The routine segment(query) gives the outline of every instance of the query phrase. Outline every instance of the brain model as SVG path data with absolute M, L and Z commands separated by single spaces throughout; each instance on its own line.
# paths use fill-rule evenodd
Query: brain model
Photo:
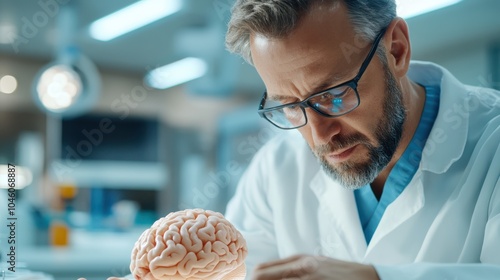
M 244 262 L 247 253 L 246 242 L 240 233 L 219 213 L 206 210 L 195 209 L 171 213 L 165 217 L 158 220 L 148 229 L 144 231 L 136 243 L 132 252 L 130 269 L 134 278 L 146 280 L 214 279 L 244 279 L 246 272 Z

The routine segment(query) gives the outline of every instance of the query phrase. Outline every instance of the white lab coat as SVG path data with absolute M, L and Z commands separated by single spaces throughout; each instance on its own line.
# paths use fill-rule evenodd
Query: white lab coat
M 382 280 L 421 279 L 431 280 L 456 279 L 500 279 L 500 93 L 492 90 L 466 86 L 460 83 L 446 70 L 432 63 L 412 62 L 408 76 L 413 80 L 424 85 L 439 85 L 441 89 L 439 113 L 424 148 L 419 168 L 410 183 L 396 200 L 388 206 L 371 241 L 367 247 L 360 223 L 353 192 L 345 189 L 325 174 L 300 134 L 296 132 L 287 132 L 266 144 L 255 156 L 239 184 L 235 195 L 228 205 L 226 216 L 241 232 L 248 242 L 249 255 L 246 262 L 250 274 L 256 264 L 297 254 L 317 254 L 343 260 L 373 264 Z

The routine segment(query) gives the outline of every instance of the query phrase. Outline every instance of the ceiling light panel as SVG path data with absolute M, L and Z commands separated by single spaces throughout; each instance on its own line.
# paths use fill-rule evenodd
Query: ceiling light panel
M 137 29 L 152 23 L 160 19 L 178 12 L 182 7 L 182 0 L 141 0 L 114 13 L 104 17 L 92 23 L 89 30 L 92 37 L 98 40 L 104 41 L 108 41 L 123 35 Z
M 158 89 L 164 89 L 172 87 L 176 85 L 181 84 L 200 77 L 204 75 L 207 71 L 208 67 L 207 63 L 201 59 L 192 57 L 188 57 L 170 64 L 157 68 L 151 71 L 146 75 L 145 80 L 148 86 Z
M 463 0 L 397 0 L 397 10 L 398 16 L 402 17 L 406 19 L 420 15 L 426 13 L 439 9 L 452 5 L 457 4 Z

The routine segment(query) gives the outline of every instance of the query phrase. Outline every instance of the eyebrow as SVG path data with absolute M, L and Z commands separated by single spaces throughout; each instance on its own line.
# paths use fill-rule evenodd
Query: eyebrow
M 323 91 L 326 89 L 333 87 L 337 84 L 340 84 L 339 81 L 343 81 L 345 78 L 345 73 L 341 73 L 343 74 L 337 74 L 327 75 L 328 79 L 326 81 L 326 79 L 318 83 L 316 83 L 316 85 L 312 87 L 313 89 L 304 99 L 312 95 Z M 290 96 L 282 95 L 274 95 L 270 96 L 268 92 L 268 97 L 270 100 L 277 101 L 281 101 L 292 98 Z

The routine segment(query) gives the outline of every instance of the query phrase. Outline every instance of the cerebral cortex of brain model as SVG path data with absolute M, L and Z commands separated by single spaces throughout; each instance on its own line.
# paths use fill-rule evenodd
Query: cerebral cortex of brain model
M 244 279 L 246 274 L 244 260 L 247 254 L 246 242 L 240 233 L 220 213 L 199 209 L 190 209 L 171 213 L 155 222 L 150 228 L 143 232 L 132 250 L 130 269 L 134 278 L 146 280 L 214 279 Z

